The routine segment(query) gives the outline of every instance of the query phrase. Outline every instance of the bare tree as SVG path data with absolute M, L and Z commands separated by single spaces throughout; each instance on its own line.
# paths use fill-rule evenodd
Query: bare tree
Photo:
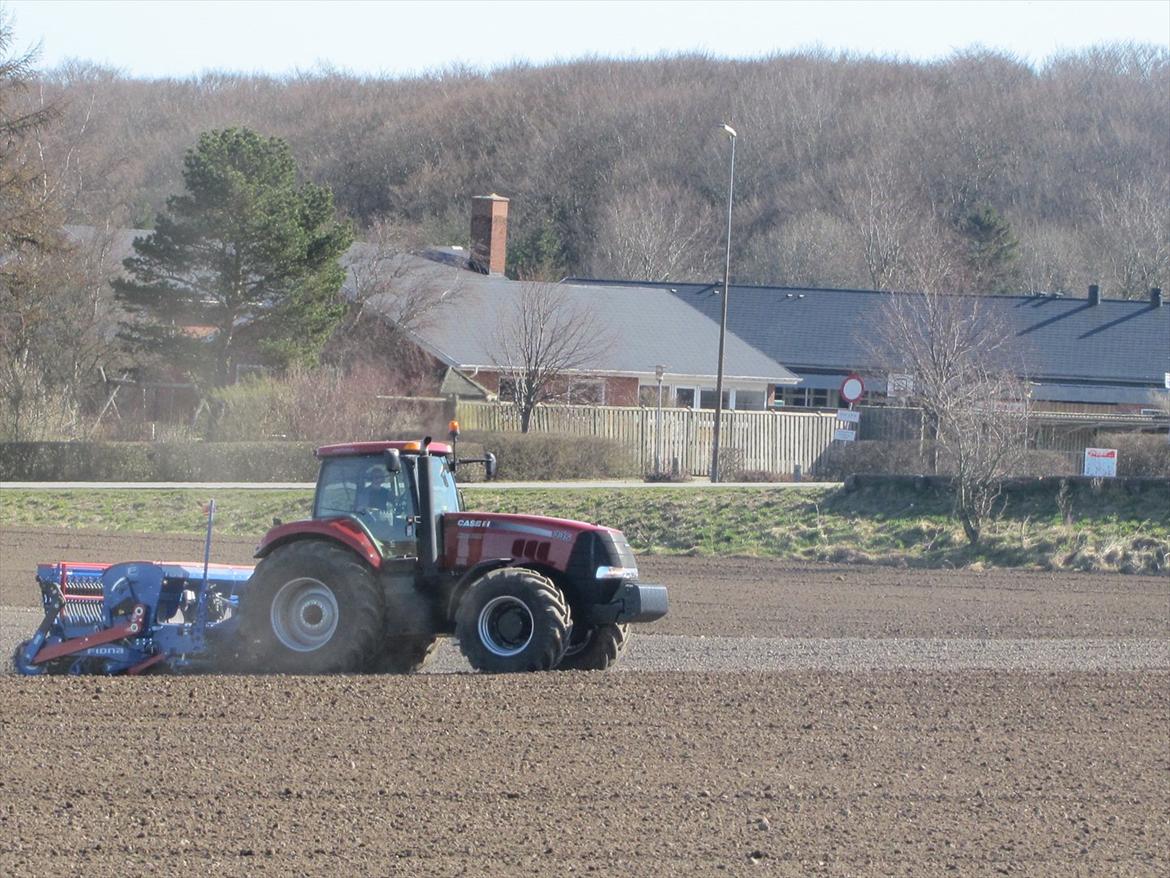
M 562 288 L 552 284 L 528 283 L 516 300 L 514 309 L 501 315 L 492 339 L 493 359 L 501 374 L 501 385 L 507 380 L 513 384 L 512 400 L 519 413 L 522 432 L 529 432 L 533 412 L 538 404 L 557 398 L 562 392 L 561 386 L 571 374 L 587 373 L 611 347 L 611 335 L 602 319 L 570 301 Z
M 1165 176 L 1137 182 L 1128 182 L 1115 191 L 1101 187 L 1091 194 L 1099 221 L 1091 226 L 1092 249 L 1104 255 L 1112 283 L 1108 286 L 1127 298 L 1142 298 L 1151 286 L 1160 286 L 1170 274 L 1170 215 L 1167 210 L 1170 188 Z
M 70 241 L 62 237 L 51 250 L 21 249 L 7 261 L 0 290 L 0 434 L 14 439 L 75 438 L 81 433 L 84 402 L 96 384 L 100 366 L 110 367 L 119 359 L 114 334 L 119 316 L 110 296 L 108 280 L 118 270 L 113 235 L 95 230 L 84 239 Z
M 352 246 L 348 259 L 349 280 L 346 286 L 347 313 L 327 352 L 328 358 L 347 368 L 374 360 L 396 371 L 405 384 L 411 385 L 425 380 L 426 358 L 414 340 L 417 334 L 431 324 L 444 309 L 456 303 L 463 289 L 464 269 L 423 261 L 410 254 L 420 243 L 407 229 L 381 220 L 373 225 L 363 241 Z
M 909 374 L 914 381 L 910 401 L 923 410 L 939 468 L 952 472 L 954 479 L 954 511 L 971 545 L 976 544 L 999 495 L 1001 482 L 1010 473 L 1023 450 L 1026 438 L 1026 389 L 1018 376 L 1022 372 L 1012 355 L 1012 335 L 980 297 L 929 293 L 921 295 L 892 295 L 883 311 L 882 327 L 870 348 L 876 360 L 888 371 Z
M 61 177 L 69 171 L 71 154 L 55 164 L 47 156 L 43 141 L 47 130 L 60 112 L 35 86 L 35 51 L 17 52 L 7 14 L 0 8 L 0 435 L 14 439 L 57 437 L 73 438 L 78 434 L 84 393 L 94 380 L 96 369 L 112 353 L 110 299 L 105 284 L 113 269 L 109 236 L 95 234 L 85 241 L 71 240 L 62 230 Z
M 599 226 L 595 252 L 586 269 L 592 276 L 651 281 L 682 280 L 707 277 L 713 272 L 720 228 L 714 207 L 676 184 L 664 185 L 649 183 L 629 192 L 618 192 L 605 209 Z

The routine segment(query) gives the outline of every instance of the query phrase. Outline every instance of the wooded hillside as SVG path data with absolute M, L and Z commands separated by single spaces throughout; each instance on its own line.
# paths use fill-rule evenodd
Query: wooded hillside
M 829 286 L 1083 293 L 1088 283 L 1100 282 L 1104 297 L 1143 297 L 1150 286 L 1165 286 L 1170 265 L 1170 54 L 1156 47 L 1127 45 L 1065 55 L 1037 69 L 1002 54 L 968 50 L 940 63 L 915 63 L 810 52 L 753 61 L 723 61 L 697 55 L 638 61 L 587 60 L 546 67 L 517 66 L 491 73 L 454 69 L 419 78 L 380 81 L 324 70 L 292 78 L 211 74 L 190 80 L 141 81 L 83 63 L 44 73 L 28 100 L 62 103 L 60 122 L 44 131 L 47 160 L 63 174 L 71 222 L 149 227 L 168 194 L 181 190 L 182 156 L 203 131 L 240 125 L 287 140 L 307 177 L 332 189 L 340 210 L 360 228 L 388 222 L 415 244 L 467 243 L 469 195 L 496 192 L 511 197 L 510 270 L 517 275 L 700 279 L 721 275 L 729 147 L 717 124 L 726 120 L 738 128 L 733 276 L 743 282 Z

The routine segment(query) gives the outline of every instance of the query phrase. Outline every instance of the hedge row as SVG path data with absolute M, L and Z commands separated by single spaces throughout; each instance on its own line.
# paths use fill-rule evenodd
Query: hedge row
M 480 457 L 485 450 L 495 454 L 498 464 L 497 478 L 501 480 L 540 481 L 591 479 L 636 478 L 641 475 L 638 465 L 631 454 L 619 443 L 611 439 L 542 433 L 498 433 L 468 432 L 461 438 L 458 448 L 458 457 Z M 482 467 L 469 467 L 459 475 L 461 481 L 474 481 L 482 478 Z
M 314 444 L 305 442 L 140 443 L 124 442 L 32 442 L 24 443 L 0 443 L 0 481 L 202 482 L 207 481 L 275 482 L 310 482 L 316 479 L 317 462 L 313 456 Z M 541 434 L 481 433 L 467 435 L 457 448 L 461 457 L 481 456 L 485 448 L 498 456 L 498 478 L 505 480 L 554 480 L 629 477 L 637 475 L 637 467 L 619 444 L 610 440 Z M 459 473 L 462 481 L 482 480 L 483 467 L 470 466 Z
M 853 474 L 899 475 L 924 473 L 929 471 L 926 453 L 917 441 L 891 441 L 867 440 L 850 443 L 837 443 L 826 450 L 817 463 L 816 477 L 827 480 L 843 480 Z M 1097 441 L 1100 447 L 1116 448 L 1118 452 L 1117 476 L 1124 478 L 1170 478 L 1170 446 L 1164 433 L 1118 433 L 1098 435 Z M 1020 454 L 1012 467 L 1011 475 L 1021 477 L 1075 476 L 1080 474 L 1081 460 L 1079 454 L 1031 449 Z M 947 471 L 945 455 L 940 455 L 940 471 Z
M 229 443 L 37 442 L 0 444 L 0 481 L 96 481 L 163 482 L 238 481 L 249 482 L 312 482 L 317 474 L 312 443 L 264 442 Z

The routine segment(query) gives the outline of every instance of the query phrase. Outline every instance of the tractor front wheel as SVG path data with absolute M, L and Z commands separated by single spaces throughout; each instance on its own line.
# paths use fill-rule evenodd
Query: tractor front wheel
M 532 570 L 521 568 L 502 568 L 485 574 L 470 587 L 460 603 L 456 616 L 456 632 L 462 652 L 475 669 L 490 673 L 549 670 L 557 666 L 567 645 L 570 626 L 569 608 L 559 588 L 549 579 Z
M 319 540 L 302 540 L 277 547 L 260 562 L 241 597 L 239 636 L 242 641 L 239 660 L 251 671 L 302 674 L 350 673 L 364 671 L 380 646 L 383 620 L 383 597 L 369 568 L 351 551 L 339 545 Z
M 568 646 L 562 659 L 557 667 L 561 670 L 605 671 L 618 661 L 627 643 L 629 634 L 627 625 L 610 623 L 596 626 L 574 625 L 570 635 Z

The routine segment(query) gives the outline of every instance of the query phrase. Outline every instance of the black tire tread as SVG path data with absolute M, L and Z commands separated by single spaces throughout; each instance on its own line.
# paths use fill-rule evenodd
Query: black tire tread
M 303 539 L 277 547 L 258 564 L 241 601 L 240 648 L 238 655 L 241 670 L 256 673 L 320 674 L 361 672 L 367 669 L 382 644 L 383 596 L 369 569 L 349 550 L 339 545 L 319 539 Z M 337 646 L 313 653 L 297 653 L 281 646 L 272 631 L 269 616 L 271 599 L 277 588 L 291 576 L 303 574 L 305 570 L 322 563 L 329 568 L 335 581 L 343 580 L 349 583 L 352 606 L 341 614 L 341 623 L 348 627 L 336 635 Z
M 565 655 L 556 667 L 561 670 L 605 671 L 617 663 L 628 642 L 630 634 L 628 625 L 612 623 L 608 623 L 596 627 L 593 632 L 593 638 L 581 651 Z
M 571 621 L 569 606 L 562 592 L 550 579 L 529 568 L 503 567 L 489 572 L 474 582 L 461 601 L 456 614 L 456 630 L 461 650 L 474 669 L 489 673 L 545 671 L 555 668 L 560 661 L 567 645 Z M 536 606 L 532 607 L 534 624 L 539 628 L 543 624 L 548 635 L 541 647 L 513 657 L 503 658 L 490 653 L 480 642 L 477 633 L 478 615 L 483 596 L 507 593 L 515 594 L 528 589 Z

